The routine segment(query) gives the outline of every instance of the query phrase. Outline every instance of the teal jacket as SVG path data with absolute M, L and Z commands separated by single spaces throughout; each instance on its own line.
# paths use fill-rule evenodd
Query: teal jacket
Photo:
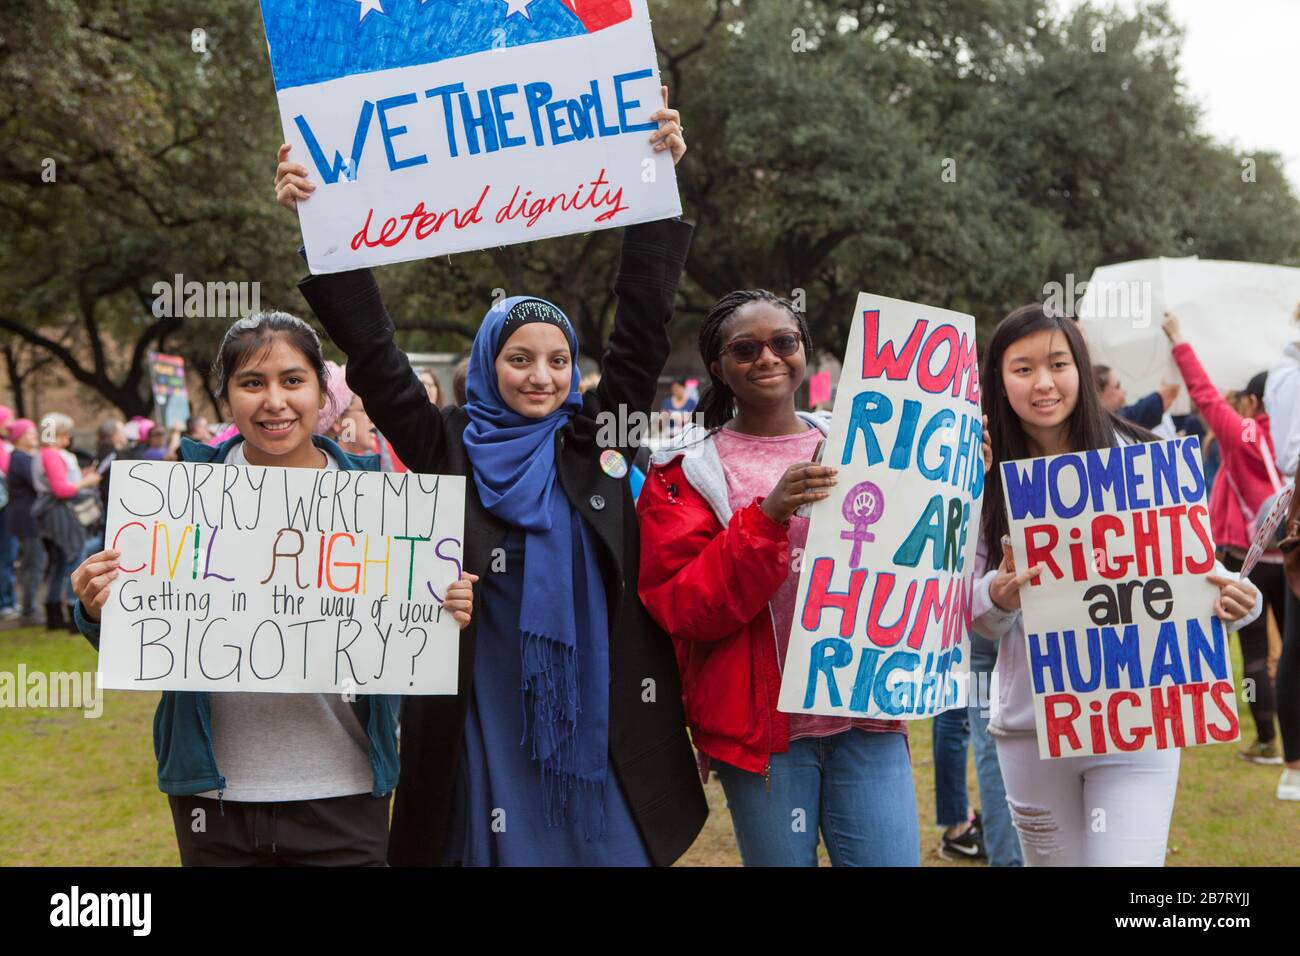
M 153 729 L 159 789 L 171 795 L 190 795 L 212 790 L 223 792 L 227 783 L 217 766 L 212 738 L 209 693 L 194 691 L 164 691 L 155 714 Z M 392 695 L 357 696 L 351 705 L 367 731 L 375 797 L 385 796 L 395 788 L 398 779 L 397 720 L 400 697 Z M 342 469 L 379 471 L 378 456 L 352 456 L 326 437 L 313 436 L 315 445 L 334 458 Z M 215 447 L 182 439 L 181 460 L 197 462 L 221 462 L 234 444 L 244 439 L 238 435 Z M 76 623 L 81 633 L 98 649 L 100 625 L 86 619 L 78 600 L 75 612 Z

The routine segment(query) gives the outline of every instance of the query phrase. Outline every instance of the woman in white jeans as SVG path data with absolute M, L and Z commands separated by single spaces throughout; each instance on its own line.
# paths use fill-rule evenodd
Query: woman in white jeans
M 988 728 L 996 743 L 1009 805 L 1027 866 L 1163 866 L 1178 777 L 1179 749 L 1043 760 L 1039 756 L 1019 588 L 1040 574 L 1042 565 L 1018 571 L 1004 537 L 1008 531 L 1000 466 L 1002 462 L 1153 440 L 1153 436 L 1100 408 L 1087 349 L 1073 320 L 1046 315 L 1041 306 L 1029 305 L 1016 310 L 999 324 L 983 357 L 981 385 L 994 463 L 988 475 L 971 613 L 974 630 L 1000 643 L 995 678 L 999 696 Z M 1214 610 L 1222 620 L 1243 625 L 1258 616 L 1260 603 L 1253 588 L 1218 565 L 1209 577 L 1221 590 Z M 1001 565 L 992 568 L 989 555 L 1001 554 Z

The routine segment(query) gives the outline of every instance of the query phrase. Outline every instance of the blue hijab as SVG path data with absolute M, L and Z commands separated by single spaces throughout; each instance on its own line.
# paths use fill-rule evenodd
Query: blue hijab
M 556 434 L 581 407 L 577 370 L 578 344 L 568 318 L 555 308 L 571 350 L 570 390 L 562 405 L 544 418 L 528 418 L 509 408 L 500 393 L 494 364 L 503 344 L 503 328 L 515 307 L 524 302 L 524 311 L 551 304 L 533 297 L 510 297 L 498 303 L 486 314 L 473 343 L 468 370 L 466 410 L 470 420 L 463 437 L 478 492 L 485 509 L 525 535 L 523 589 L 519 622 L 525 735 L 541 776 L 544 815 L 549 826 L 560 827 L 568 820 L 580 820 L 588 839 L 596 839 L 603 830 L 608 744 L 608 622 L 604 588 L 591 533 L 558 484 L 555 458 Z

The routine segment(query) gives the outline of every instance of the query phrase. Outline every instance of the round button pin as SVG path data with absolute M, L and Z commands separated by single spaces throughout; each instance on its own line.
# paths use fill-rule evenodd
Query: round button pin
M 600 495 L 594 495 L 590 497 L 589 502 L 592 508 L 597 511 L 602 510 L 605 506 L 605 499 Z
M 600 456 L 600 463 L 603 471 L 612 478 L 621 479 L 628 474 L 628 465 L 626 459 L 618 450 L 609 449 L 602 452 Z

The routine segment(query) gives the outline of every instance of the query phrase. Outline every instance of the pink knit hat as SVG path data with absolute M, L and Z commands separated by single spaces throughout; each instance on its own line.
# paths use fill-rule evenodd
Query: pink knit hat
M 327 361 L 325 365 L 328 373 L 328 389 L 325 406 L 322 410 L 315 431 L 319 434 L 326 435 L 343 413 L 347 410 L 353 399 L 353 394 L 346 382 L 345 369 L 332 361 Z
M 9 423 L 7 429 L 8 440 L 15 443 L 27 432 L 35 429 L 35 424 L 32 420 L 24 418 L 19 418 Z

